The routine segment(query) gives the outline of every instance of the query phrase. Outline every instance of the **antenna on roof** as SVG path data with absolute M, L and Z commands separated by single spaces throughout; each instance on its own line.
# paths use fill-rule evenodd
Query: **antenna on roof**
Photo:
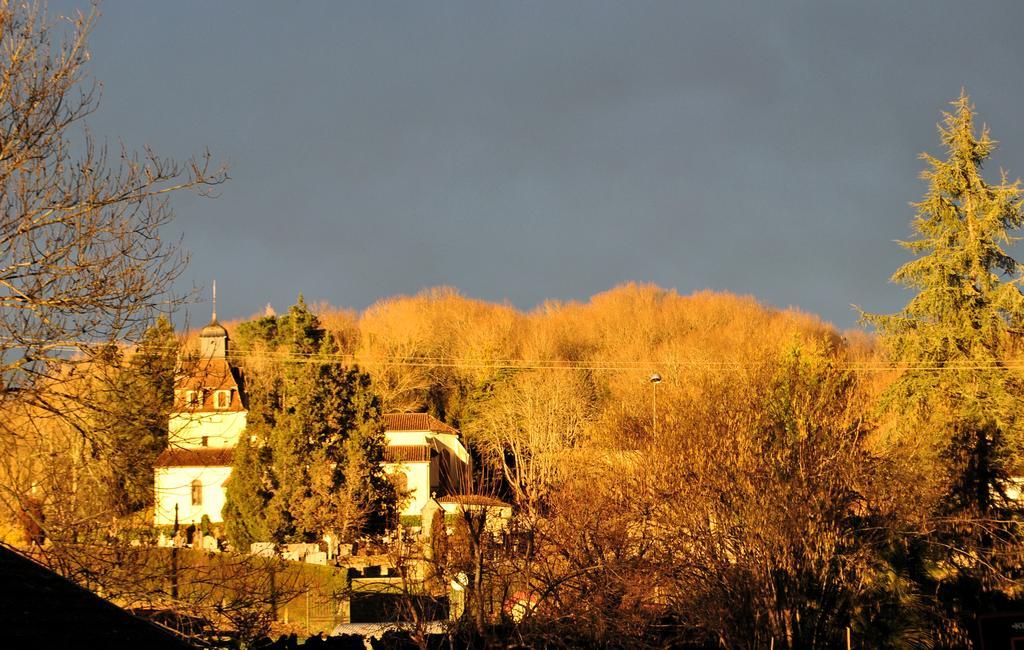
M 216 280 L 213 280 L 212 285 L 212 322 L 217 322 L 216 307 Z

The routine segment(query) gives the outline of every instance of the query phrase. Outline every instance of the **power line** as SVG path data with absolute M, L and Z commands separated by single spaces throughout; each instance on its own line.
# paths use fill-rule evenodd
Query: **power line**
M 765 362 L 745 360 L 717 360 L 705 358 L 667 359 L 599 359 L 572 360 L 553 358 L 494 358 L 429 355 L 387 355 L 344 353 L 306 353 L 290 351 L 240 353 L 227 354 L 227 360 L 233 362 L 258 361 L 273 361 L 285 363 L 377 365 L 391 367 L 407 367 L 508 370 L 569 370 L 592 371 L 631 371 L 646 372 L 652 369 L 667 368 L 723 370 L 755 367 Z M 842 364 L 843 368 L 860 372 L 915 371 L 1005 371 L 1024 370 L 1024 359 L 985 363 L 969 362 L 962 363 L 851 361 Z M 64 342 L 49 349 L 71 352 L 107 347 L 110 343 Z M 171 351 L 179 349 L 171 345 L 146 345 L 145 349 L 153 351 Z

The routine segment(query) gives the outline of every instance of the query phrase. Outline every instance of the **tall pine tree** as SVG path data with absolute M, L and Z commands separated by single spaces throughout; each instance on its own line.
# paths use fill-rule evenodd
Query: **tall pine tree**
M 923 590 L 940 596 L 953 620 L 954 635 L 964 633 L 963 617 L 975 612 L 998 584 L 998 572 L 988 570 L 1000 564 L 1001 552 L 1015 548 L 1015 526 L 1003 524 L 1015 516 L 1016 506 L 1005 495 L 1014 466 L 1021 457 L 1022 425 L 1018 413 L 1024 391 L 1018 372 L 1007 367 L 1024 314 L 1024 297 L 1019 288 L 1023 268 L 1005 249 L 1017 239 L 1011 234 L 1024 223 L 1020 182 L 1009 183 L 1004 173 L 995 185 L 984 180 L 981 168 L 997 146 L 984 126 L 976 133 L 973 106 L 963 92 L 938 128 L 948 156 L 943 160 L 922 153 L 928 168 L 921 174 L 929 186 L 912 223 L 915 238 L 901 244 L 917 257 L 897 270 L 892 279 L 916 291 L 916 295 L 896 315 L 863 315 L 877 329 L 890 356 L 903 371 L 884 396 L 882 405 L 905 427 L 933 463 L 930 475 L 935 481 L 929 534 L 932 568 L 919 574 L 928 583 L 937 575 L 939 581 Z
M 885 403 L 904 414 L 913 414 L 939 432 L 937 442 L 948 469 L 948 505 L 951 510 L 986 516 L 998 505 L 1008 477 L 1008 464 L 1020 448 L 1021 426 L 1017 413 L 1022 392 L 1020 379 L 1005 367 L 1015 332 L 1024 317 L 1024 296 L 1019 289 L 1022 267 L 1004 248 L 1016 239 L 1010 233 L 1024 224 L 1021 187 L 1002 176 L 998 184 L 990 184 L 981 176 L 982 165 L 996 147 L 986 128 L 975 134 L 973 109 L 966 94 L 961 95 L 938 129 L 949 156 L 944 161 L 923 153 L 928 168 L 921 175 L 930 185 L 912 224 L 917 237 L 901 244 L 919 257 L 899 268 L 892 279 L 918 291 L 901 312 L 893 315 L 866 315 L 866 320 L 877 327 L 893 359 L 909 367 L 887 394 Z
M 95 368 L 90 404 L 93 410 L 93 431 L 111 475 L 105 482 L 113 511 L 119 515 L 127 515 L 153 503 L 153 462 L 167 444 L 167 423 L 173 400 L 173 389 L 178 343 L 173 327 L 162 315 L 144 334 L 137 347 L 125 363 L 120 351 L 107 359 L 97 358 L 96 366 L 107 364 L 106 368 Z

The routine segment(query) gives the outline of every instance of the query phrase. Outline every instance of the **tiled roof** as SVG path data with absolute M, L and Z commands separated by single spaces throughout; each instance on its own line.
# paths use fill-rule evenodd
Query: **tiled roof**
M 175 383 L 175 409 L 179 412 L 229 412 L 246 410 L 238 376 L 238 371 L 223 358 L 215 358 L 186 362 L 181 368 Z M 217 390 L 230 390 L 230 400 L 227 408 L 215 408 L 214 395 Z M 187 391 L 196 391 L 199 402 L 191 405 L 185 400 Z
M 436 433 L 459 434 L 458 430 L 446 424 L 426 413 L 388 413 L 383 416 L 386 430 L 391 431 L 428 431 Z
M 429 462 L 431 457 L 431 447 L 427 445 L 390 445 L 385 447 L 384 456 L 384 461 L 394 463 L 425 462 Z
M 232 466 L 233 460 L 234 448 L 170 448 L 163 451 L 156 460 L 154 464 L 155 467 L 201 467 Z
M 511 505 L 496 498 L 480 495 L 465 494 L 463 495 L 457 495 L 445 496 L 438 499 L 438 503 L 445 504 L 451 504 L 473 506 L 511 507 Z

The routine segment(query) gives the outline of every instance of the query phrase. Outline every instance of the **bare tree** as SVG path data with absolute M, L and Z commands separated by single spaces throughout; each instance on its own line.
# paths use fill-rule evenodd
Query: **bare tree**
M 15 3 L 0 2 L 0 379 L 0 399 L 24 398 L 41 377 L 52 378 L 55 361 L 65 365 L 76 352 L 81 359 L 91 359 L 104 343 L 137 340 L 158 310 L 169 310 L 176 302 L 167 293 L 187 260 L 177 243 L 163 242 L 160 231 L 173 217 L 167 199 L 174 191 L 190 189 L 205 193 L 227 178 L 223 168 L 211 169 L 209 153 L 182 165 L 147 150 L 132 153 L 123 146 L 113 151 L 93 137 L 84 121 L 98 106 L 98 86 L 88 73 L 86 41 L 97 15 L 96 11 L 65 19 L 52 19 L 41 2 Z
M 566 468 L 565 455 L 582 442 L 594 410 L 594 387 L 586 375 L 578 371 L 567 370 L 562 372 L 522 371 L 501 382 L 478 407 L 478 414 L 467 427 L 468 432 L 477 440 L 489 460 L 503 475 L 518 506 L 532 510 L 538 506 Z
M 151 151 L 133 152 L 122 146 L 112 150 L 91 135 L 85 120 L 99 105 L 98 83 L 88 74 L 86 42 L 97 15 L 97 9 L 68 18 L 49 16 L 44 2 L 0 2 L 0 407 L 6 414 L 19 407 L 30 419 L 46 414 L 59 416 L 79 435 L 88 439 L 97 405 L 76 379 L 75 368 L 84 364 L 94 373 L 118 347 L 139 340 L 157 313 L 169 311 L 182 300 L 169 294 L 187 259 L 177 242 L 163 242 L 160 231 L 173 218 L 168 199 L 175 191 L 191 189 L 205 195 L 227 178 L 225 168 L 212 168 L 209 153 L 180 165 Z M 16 453 L 14 442 L 37 426 L 6 417 L 0 427 L 0 453 L 9 458 Z M 26 495 L 9 482 L 0 485 L 5 501 L 21 502 Z
M 85 121 L 99 106 L 99 84 L 89 75 L 87 40 L 98 14 L 96 9 L 67 18 L 50 16 L 44 2 L 0 2 L 0 414 L 0 509 L 20 516 L 37 550 L 46 548 L 44 560 L 61 573 L 124 604 L 160 597 L 160 571 L 152 571 L 150 550 L 130 545 L 131 539 L 106 493 L 111 487 L 109 461 L 118 454 L 113 429 L 132 437 L 131 424 L 146 428 L 141 412 L 111 410 L 127 348 L 140 341 L 158 314 L 172 311 L 183 299 L 170 293 L 187 260 L 178 241 L 164 242 L 160 233 L 173 217 L 168 200 L 176 191 L 191 190 L 205 196 L 227 178 L 225 168 L 212 165 L 208 152 L 181 165 L 146 149 L 137 153 L 121 145 L 110 147 L 93 136 Z

